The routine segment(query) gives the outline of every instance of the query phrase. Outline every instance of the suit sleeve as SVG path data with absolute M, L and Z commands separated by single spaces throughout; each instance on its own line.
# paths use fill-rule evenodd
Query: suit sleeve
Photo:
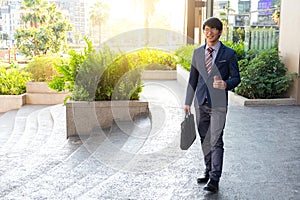
M 199 73 L 195 66 L 195 62 L 194 57 L 195 57 L 193 54 L 192 63 L 190 68 L 190 72 L 188 84 L 187 88 L 185 101 L 185 105 L 190 105 L 192 104 L 195 93 L 195 91 L 197 86 Z
M 238 62 L 235 50 L 230 59 L 229 68 L 229 78 L 230 79 L 226 80 L 227 88 L 225 89 L 230 90 L 231 90 L 235 88 L 241 81 L 240 76 L 238 65 Z

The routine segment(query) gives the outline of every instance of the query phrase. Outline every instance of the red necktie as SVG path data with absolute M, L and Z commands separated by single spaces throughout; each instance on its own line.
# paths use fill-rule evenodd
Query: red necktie
M 208 53 L 207 51 L 206 62 L 206 67 L 208 74 L 210 74 L 212 65 L 212 53 L 214 50 L 214 49 L 210 47 L 207 49 Z

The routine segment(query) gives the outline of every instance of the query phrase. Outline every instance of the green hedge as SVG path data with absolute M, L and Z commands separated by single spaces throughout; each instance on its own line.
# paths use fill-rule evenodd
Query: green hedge
M 284 97 L 289 87 L 293 80 L 294 73 L 287 73 L 287 70 L 282 62 L 281 62 L 277 48 L 272 48 L 274 49 L 259 52 L 252 60 L 253 55 L 248 59 L 244 59 L 239 61 L 241 80 L 241 82 L 235 90 L 235 93 L 251 99 L 256 99 L 260 98 L 262 99 L 277 98 Z
M 175 51 L 175 55 L 178 57 L 178 63 L 184 68 L 189 71 L 190 70 L 190 66 L 192 61 L 192 57 L 194 49 L 198 47 L 200 45 L 183 45 L 185 46 L 181 46 Z
M 113 51 L 107 47 L 102 50 L 98 52 L 91 52 L 85 61 L 78 70 L 78 74 L 75 82 L 72 99 L 75 100 L 101 101 L 114 100 L 139 100 L 139 94 L 142 90 L 141 74 L 142 68 L 136 67 L 132 64 L 132 60 L 130 60 L 128 56 L 117 53 Z
M 22 70 L 20 72 L 17 68 L 13 67 L 8 69 L 3 68 L 5 67 L 0 67 L 0 95 L 18 95 L 22 94 L 26 92 L 26 82 L 30 81 L 32 78 L 31 79 L 31 74 Z
M 32 74 L 33 78 L 33 81 L 47 82 L 51 81 L 53 77 L 57 76 L 58 74 L 55 69 L 55 65 L 59 64 L 64 60 L 66 60 L 66 58 L 57 57 L 37 56 L 28 64 L 27 68 L 26 66 L 26 71 Z
M 157 49 L 154 49 L 146 48 L 144 49 L 140 49 L 136 51 L 127 53 L 126 56 L 131 63 L 136 67 L 142 67 L 147 70 L 175 70 L 176 68 L 177 62 L 178 64 L 177 58 L 174 54 Z
M 74 51 L 70 51 L 70 58 L 69 62 L 62 62 L 62 64 L 56 66 L 56 70 L 60 75 L 56 76 L 49 84 L 50 87 L 59 91 L 67 89 L 72 93 L 71 99 L 77 101 L 88 101 L 121 100 L 135 100 L 139 99 L 139 94 L 142 90 L 141 74 L 142 68 L 134 64 L 141 61 L 139 60 L 134 60 L 135 57 L 119 52 L 112 51 L 109 47 L 105 47 L 97 53 L 88 39 L 86 39 L 87 47 L 84 52 L 78 53 Z
M 245 45 L 244 42 L 237 42 L 237 43 L 229 41 L 223 41 L 225 42 L 221 42 L 225 45 L 235 50 L 236 52 L 237 59 L 240 60 L 245 59 L 246 53 L 244 49 L 245 49 Z

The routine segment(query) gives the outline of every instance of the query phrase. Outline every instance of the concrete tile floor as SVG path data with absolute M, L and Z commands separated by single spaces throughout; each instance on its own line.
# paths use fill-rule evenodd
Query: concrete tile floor
M 7 112 L 0 117 L 0 199 L 177 199 L 296 199 L 300 199 L 300 106 L 274 106 L 244 107 L 230 102 L 224 139 L 225 143 L 225 152 L 224 169 L 219 192 L 215 194 L 207 193 L 202 190 L 203 185 L 197 185 L 196 179 L 203 169 L 202 156 L 199 138 L 187 152 L 179 150 L 180 124 L 183 118 L 183 102 L 185 88 L 175 81 L 147 81 L 141 97 L 149 101 L 153 119 L 141 118 L 133 122 L 119 123 L 109 130 L 100 130 L 96 131 L 86 138 L 74 138 L 66 139 L 65 114 L 65 107 L 61 105 L 49 106 L 24 106 L 20 110 Z

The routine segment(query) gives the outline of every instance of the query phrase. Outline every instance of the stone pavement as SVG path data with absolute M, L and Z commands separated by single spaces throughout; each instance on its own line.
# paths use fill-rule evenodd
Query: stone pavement
M 139 199 L 184 199 L 188 200 L 199 199 L 260 199 L 264 200 L 273 199 L 300 199 L 300 106 L 278 106 L 244 107 L 230 102 L 225 133 L 225 152 L 224 169 L 220 184 L 219 193 L 213 194 L 203 191 L 203 185 L 196 184 L 196 179 L 203 169 L 203 164 L 199 138 L 187 152 L 179 150 L 180 124 L 183 118 L 183 103 L 185 86 L 180 85 L 177 81 L 147 81 L 141 98 L 149 101 L 152 118 L 144 117 L 139 118 L 132 122 L 119 122 L 109 130 L 95 132 L 86 138 L 74 138 L 66 139 L 65 114 L 65 107 L 61 105 L 47 106 L 32 106 L 26 105 L 19 110 L 6 112 L 0 116 L 0 199 Z M 102 137 L 108 138 L 103 143 Z

